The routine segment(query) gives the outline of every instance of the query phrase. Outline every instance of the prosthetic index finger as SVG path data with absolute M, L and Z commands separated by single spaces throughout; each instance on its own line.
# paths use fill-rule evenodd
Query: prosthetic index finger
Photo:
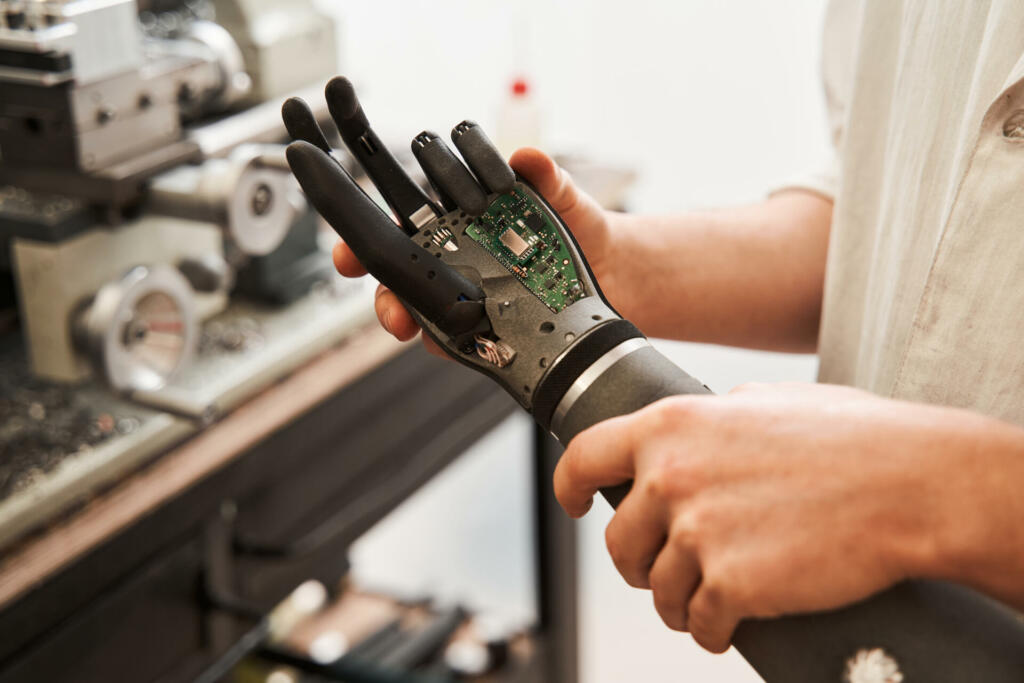
M 355 183 L 345 170 L 320 149 L 304 140 L 291 144 L 287 151 L 288 162 L 312 204 L 342 238 L 369 272 L 443 332 L 454 338 L 473 330 L 485 316 L 483 303 L 484 293 L 479 287 L 406 236 Z
M 325 93 L 328 107 L 344 142 L 377 187 L 388 204 L 397 216 L 405 232 L 410 235 L 415 234 L 419 228 L 440 215 L 441 211 L 409 176 L 371 128 L 350 81 L 343 77 L 336 77 L 328 83 Z

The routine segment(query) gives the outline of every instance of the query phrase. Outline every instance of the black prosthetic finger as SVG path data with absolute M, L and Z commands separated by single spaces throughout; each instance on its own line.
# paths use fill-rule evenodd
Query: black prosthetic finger
M 451 139 L 470 168 L 490 192 L 502 194 L 511 191 L 515 183 L 515 173 L 477 123 L 467 120 L 454 127 L 451 132 Z
M 328 107 L 344 142 L 377 187 L 388 204 L 398 217 L 406 233 L 411 235 L 428 222 L 440 214 L 440 210 L 408 175 L 371 128 L 350 81 L 343 77 L 336 77 L 328 83 L 325 93 Z
M 388 287 L 426 319 L 453 338 L 474 329 L 485 316 L 483 304 L 484 292 L 460 273 L 438 259 L 419 244 L 410 240 L 380 208 L 355 183 L 345 170 L 324 152 L 308 142 L 300 141 L 291 144 L 287 150 L 288 162 L 310 202 L 341 237 L 366 269 L 383 284 Z
M 434 180 L 428 177 L 427 179 L 430 185 L 437 197 L 441 205 L 445 211 L 449 212 L 457 209 L 458 207 L 453 198 L 448 195 L 445 191 L 440 188 Z
M 412 151 L 429 179 L 443 193 L 451 197 L 461 210 L 472 216 L 478 216 L 486 210 L 488 205 L 486 193 L 462 162 L 454 154 L 443 141 L 434 132 L 424 131 L 412 141 Z
M 328 107 L 343 139 L 349 144 L 353 144 L 370 129 L 370 125 L 358 99 L 353 86 L 349 80 L 341 75 L 328 82 L 325 91 Z
M 310 143 L 326 153 L 331 155 L 332 149 L 323 131 L 319 125 L 312 111 L 306 102 L 300 98 L 293 97 L 284 102 L 282 109 L 282 116 L 286 129 L 293 140 L 300 140 Z

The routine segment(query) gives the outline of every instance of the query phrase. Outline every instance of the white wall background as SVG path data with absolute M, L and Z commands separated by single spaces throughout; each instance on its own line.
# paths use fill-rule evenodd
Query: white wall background
M 374 124 L 390 137 L 407 141 L 425 127 L 445 133 L 457 122 L 470 117 L 491 129 L 511 77 L 524 73 L 534 85 L 545 114 L 545 145 L 554 152 L 577 151 L 589 156 L 634 165 L 644 176 L 634 198 L 637 209 L 659 211 L 756 199 L 773 182 L 818 163 L 827 142 L 819 84 L 819 28 L 824 0 L 628 0 L 521 0 L 515 3 L 480 0 L 325 0 L 343 20 L 342 69 L 355 81 Z
M 532 82 L 544 113 L 544 145 L 551 152 L 571 152 L 635 168 L 640 177 L 629 204 L 637 212 L 661 212 L 754 201 L 788 176 L 817 165 L 825 156 L 827 140 L 819 81 L 819 36 L 824 0 L 552 1 L 487 2 L 479 0 L 323 0 L 341 18 L 343 72 L 355 81 L 367 112 L 385 139 L 408 140 L 425 127 L 443 132 L 466 117 L 492 128 L 510 79 L 522 73 Z M 352 549 L 357 574 L 377 585 L 431 589 L 519 619 L 530 596 L 528 508 L 525 419 L 513 419 L 417 495 Z M 759 680 L 735 652 L 713 657 L 696 648 L 688 637 L 663 629 L 645 592 L 631 590 L 619 579 L 603 550 L 603 530 L 611 511 L 597 505 L 581 526 L 581 672 L 584 683 L 696 681 L 742 682 Z M 747 380 L 814 379 L 814 357 L 768 354 L 688 344 L 664 344 L 675 360 L 720 392 Z

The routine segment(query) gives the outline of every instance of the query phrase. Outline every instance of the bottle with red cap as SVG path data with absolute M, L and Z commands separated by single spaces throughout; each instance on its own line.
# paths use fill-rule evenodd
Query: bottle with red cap
M 513 80 L 498 116 L 496 131 L 496 143 L 498 148 L 506 157 L 520 147 L 538 147 L 542 146 L 541 131 L 541 112 L 528 80 L 523 77 L 519 77 Z

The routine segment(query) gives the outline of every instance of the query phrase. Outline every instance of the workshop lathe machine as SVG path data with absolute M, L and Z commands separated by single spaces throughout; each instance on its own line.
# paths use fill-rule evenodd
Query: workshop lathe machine
M 340 282 L 319 239 L 319 224 L 285 164 L 280 102 L 337 72 L 336 23 L 310 0 L 4 0 L 0 2 L 0 546 L 177 440 L 338 340 L 372 316 L 365 285 Z

